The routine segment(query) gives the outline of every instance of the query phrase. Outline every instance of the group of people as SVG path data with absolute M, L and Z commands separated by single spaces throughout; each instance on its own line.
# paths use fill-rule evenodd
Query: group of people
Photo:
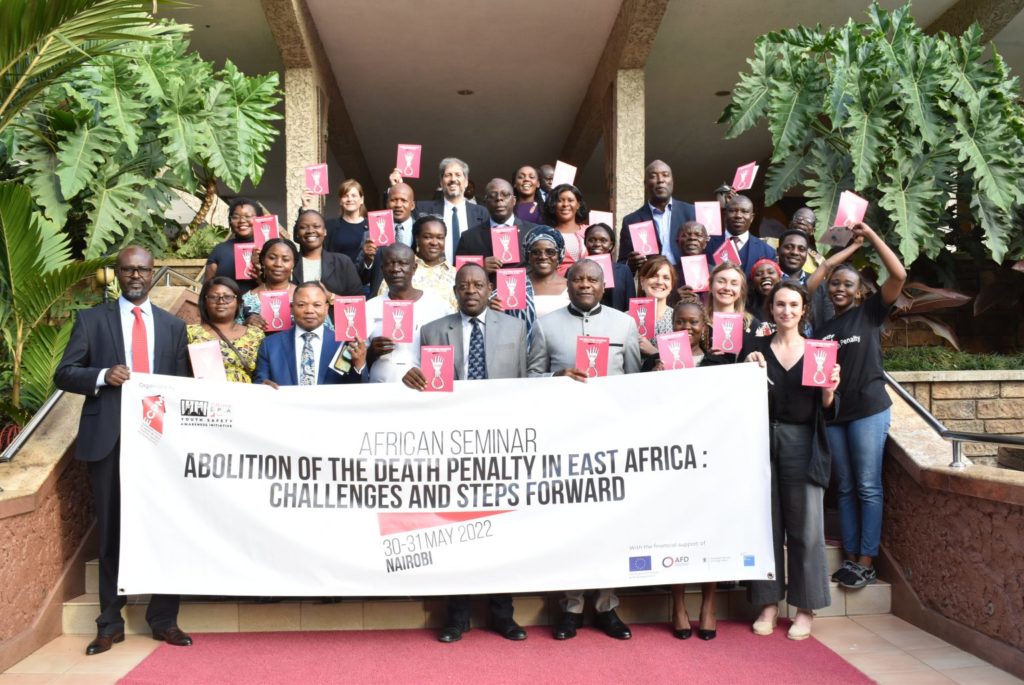
M 301 209 L 289 238 L 270 239 L 255 253 L 246 278 L 235 281 L 234 245 L 253 241 L 253 220 L 263 212 L 257 203 L 238 198 L 229 206 L 231 237 L 211 252 L 199 298 L 201 323 L 188 326 L 149 303 L 154 260 L 142 247 L 128 247 L 117 256 L 121 298 L 80 314 L 54 378 L 59 388 L 86 396 L 75 455 L 89 462 L 100 533 L 100 611 L 97 636 L 86 653 L 100 653 L 123 638 L 122 597 L 116 593 L 119 499 L 119 386 L 135 371 L 188 375 L 187 343 L 219 341 L 228 381 L 278 386 L 397 382 L 422 391 L 428 382 L 419 365 L 421 345 L 452 345 L 456 380 L 566 376 L 585 383 L 589 375 L 576 365 L 577 336 L 609 338 L 607 375 L 663 370 L 656 348 L 658 334 L 687 330 L 694 364 L 701 366 L 749 362 L 767 367 L 775 579 L 747 583 L 752 602 L 762 607 L 752 630 L 762 636 L 774 631 L 782 598 L 798 609 L 787 636 L 798 641 L 811 634 L 813 611 L 830 605 L 821 501 L 833 470 L 837 480 L 845 562 L 831 579 L 849 590 L 873 583 L 881 529 L 881 457 L 889 419 L 878 333 L 907 276 L 897 256 L 866 223 L 853 226 L 854 241 L 826 259 L 814 252 L 814 215 L 805 207 L 773 246 L 749 232 L 755 214 L 751 199 L 727 189 L 721 196 L 724 235 L 712 236 L 695 218 L 694 205 L 674 198 L 672 170 L 661 160 L 646 168 L 647 203 L 624 218 L 619 231 L 604 223 L 588 224 L 588 210 L 578 187 L 549 185 L 545 168 L 521 167 L 510 182 L 496 177 L 485 186 L 481 206 L 466 201 L 469 165 L 451 157 L 439 165 L 442 199 L 420 203 L 395 169 L 386 201 L 394 216 L 395 243 L 380 247 L 369 237 L 362 186 L 348 179 L 340 187 L 341 217 L 329 221 L 315 209 Z M 803 387 L 800 369 L 807 337 L 838 341 L 838 361 L 827 388 Z M 366 295 L 366 338 L 336 343 L 332 307 L 335 296 Z M 177 598 L 154 595 L 147 616 L 155 637 L 180 646 L 192 643 L 176 624 Z M 596 590 L 596 625 L 612 638 L 629 639 L 632 631 L 618 616 L 615 589 Z M 512 308 L 498 297 L 494 278 L 500 268 L 526 267 L 526 307 Z M 716 312 L 741 314 L 744 331 L 742 350 L 714 348 L 711 323 Z M 890 275 L 873 294 L 848 259 L 867 244 L 877 251 Z M 507 639 L 524 640 L 527 632 L 514 621 L 510 594 L 489 597 L 490 627 Z M 585 590 L 565 592 L 553 637 L 568 640 L 582 626 Z M 456 642 L 469 627 L 469 597 L 451 597 L 440 641 Z M 261 291 L 287 291 L 292 326 L 279 333 L 261 308 Z M 411 336 L 397 340 L 383 335 L 388 301 L 411 302 Z M 510 263 L 494 253 L 490 232 L 507 227 L 517 229 L 522 262 Z M 715 583 L 705 583 L 697 633 L 702 640 L 716 638 Z M 636 294 L 655 301 L 655 327 L 641 335 L 627 307 Z M 711 274 L 707 289 L 685 281 L 680 258 L 705 254 Z M 686 640 L 694 633 L 680 586 L 673 589 L 673 635 Z M 628 226 L 645 221 L 654 222 L 657 254 L 635 250 Z M 714 265 L 712 256 L 728 239 L 740 259 Z M 605 268 L 596 259 L 609 254 L 614 285 L 606 285 Z M 480 257 L 455 269 L 458 256 Z

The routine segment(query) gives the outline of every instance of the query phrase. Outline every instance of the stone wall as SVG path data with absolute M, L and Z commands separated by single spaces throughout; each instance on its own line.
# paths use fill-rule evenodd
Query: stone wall
M 942 371 L 938 372 L 895 372 L 892 376 L 942 423 L 950 430 L 966 432 L 997 434 L 1024 434 L 1024 371 Z M 979 464 L 995 466 L 997 445 L 989 443 L 964 443 L 964 454 Z

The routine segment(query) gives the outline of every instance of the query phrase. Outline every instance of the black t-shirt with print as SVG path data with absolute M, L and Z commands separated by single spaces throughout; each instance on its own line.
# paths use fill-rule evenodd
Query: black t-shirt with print
M 838 358 L 841 379 L 837 391 L 839 396 L 838 414 L 832 423 L 845 423 L 881 412 L 891 405 L 891 401 L 885 389 L 880 334 L 881 327 L 888 317 L 892 305 L 885 305 L 880 292 L 876 292 L 861 305 L 848 310 L 815 329 L 815 338 L 825 340 L 835 340 L 839 342 Z

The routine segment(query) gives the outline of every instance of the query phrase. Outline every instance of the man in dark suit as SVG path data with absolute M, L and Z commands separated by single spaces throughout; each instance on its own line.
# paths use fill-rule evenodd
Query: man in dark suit
M 469 166 L 462 160 L 453 157 L 443 159 L 439 166 L 440 182 L 443 195 L 442 200 L 433 200 L 419 203 L 418 207 L 420 214 L 433 214 L 443 218 L 447 227 L 445 250 L 446 261 L 454 265 L 454 257 L 461 235 L 472 227 L 488 220 L 488 212 L 484 207 L 466 201 L 465 193 L 469 177 Z
M 710 266 L 714 266 L 713 254 L 728 239 L 733 242 L 739 254 L 744 275 L 748 277 L 751 266 L 760 259 L 776 260 L 776 251 L 770 246 L 759 238 L 750 234 L 749 229 L 753 221 L 754 211 L 752 200 L 743 195 L 736 194 L 728 201 L 725 211 L 725 234 L 711 237 L 705 250 Z
M 153 258 L 144 248 L 132 246 L 120 251 L 116 264 L 116 274 L 122 293 L 118 299 L 79 313 L 54 379 L 58 388 L 85 396 L 75 450 L 76 458 L 87 462 L 95 503 L 99 541 L 99 583 L 100 611 L 97 636 L 87 647 L 86 654 L 93 655 L 109 650 L 113 644 L 124 641 L 124 619 L 121 613 L 127 598 L 117 592 L 120 537 L 120 440 L 121 386 L 134 372 L 188 376 L 187 343 L 184 321 L 151 304 L 148 298 L 153 276 Z M 152 595 L 145 615 L 154 639 L 177 646 L 190 646 L 193 640 L 176 625 L 180 599 L 177 595 Z
M 420 331 L 421 345 L 449 345 L 453 347 L 454 375 L 457 380 L 475 380 L 493 378 L 524 378 L 530 375 L 542 375 L 542 346 L 534 344 L 532 352 L 528 350 L 526 325 L 524 321 L 493 310 L 488 307 L 490 288 L 486 272 L 476 264 L 466 264 L 456 274 L 455 289 L 460 311 L 426 324 Z M 526 640 L 526 631 L 514 621 L 511 594 L 498 594 L 489 596 L 490 627 L 508 640 Z M 470 596 L 449 596 L 447 621 L 439 634 L 439 641 L 448 643 L 460 640 L 463 633 L 470 629 Z M 427 381 L 420 369 L 414 367 L 405 374 L 402 381 L 406 386 L 418 390 L 426 389 Z
M 266 337 L 261 344 L 258 354 L 254 382 L 273 386 L 318 385 L 360 383 L 365 369 L 366 347 L 361 340 L 347 343 L 333 369 L 331 365 L 341 344 L 335 340 L 333 331 L 327 330 L 324 325 L 329 309 L 327 294 L 320 282 L 310 281 L 297 286 L 292 297 L 291 312 L 295 322 L 295 329 Z
M 672 198 L 674 183 L 671 168 L 661 160 L 655 160 L 648 165 L 645 171 L 645 184 L 648 201 L 644 206 L 624 217 L 620 232 L 620 245 L 618 261 L 628 264 L 634 274 L 647 257 L 633 249 L 632 239 L 629 229 L 629 225 L 648 221 L 654 221 L 659 252 L 663 255 L 675 266 L 679 261 L 677 238 L 682 223 L 696 219 L 694 205 Z
M 515 227 L 518 231 L 520 242 L 535 225 L 514 216 L 516 201 L 512 185 L 504 179 L 496 178 L 487 183 L 484 193 L 484 205 L 489 215 L 487 220 L 477 224 L 463 234 L 459 242 L 456 253 L 460 255 L 479 255 L 485 258 L 484 268 L 490 276 L 499 268 L 516 267 L 521 265 L 521 261 L 505 263 L 493 254 L 492 228 L 507 227 Z

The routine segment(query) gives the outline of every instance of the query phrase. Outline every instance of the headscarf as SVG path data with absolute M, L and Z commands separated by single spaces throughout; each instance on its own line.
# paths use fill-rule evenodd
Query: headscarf
M 761 265 L 768 264 L 772 266 L 780 277 L 780 279 L 784 275 L 778 263 L 774 260 L 767 258 L 763 258 L 756 261 L 752 266 L 749 272 L 748 279 L 752 281 L 754 277 L 754 274 Z
M 546 240 L 553 243 L 556 247 L 558 254 L 557 260 L 560 264 L 564 258 L 565 250 L 565 243 L 564 239 L 559 231 L 551 227 L 540 225 L 532 229 L 527 235 L 523 241 L 523 245 L 526 252 L 530 250 L 535 243 L 541 240 Z

